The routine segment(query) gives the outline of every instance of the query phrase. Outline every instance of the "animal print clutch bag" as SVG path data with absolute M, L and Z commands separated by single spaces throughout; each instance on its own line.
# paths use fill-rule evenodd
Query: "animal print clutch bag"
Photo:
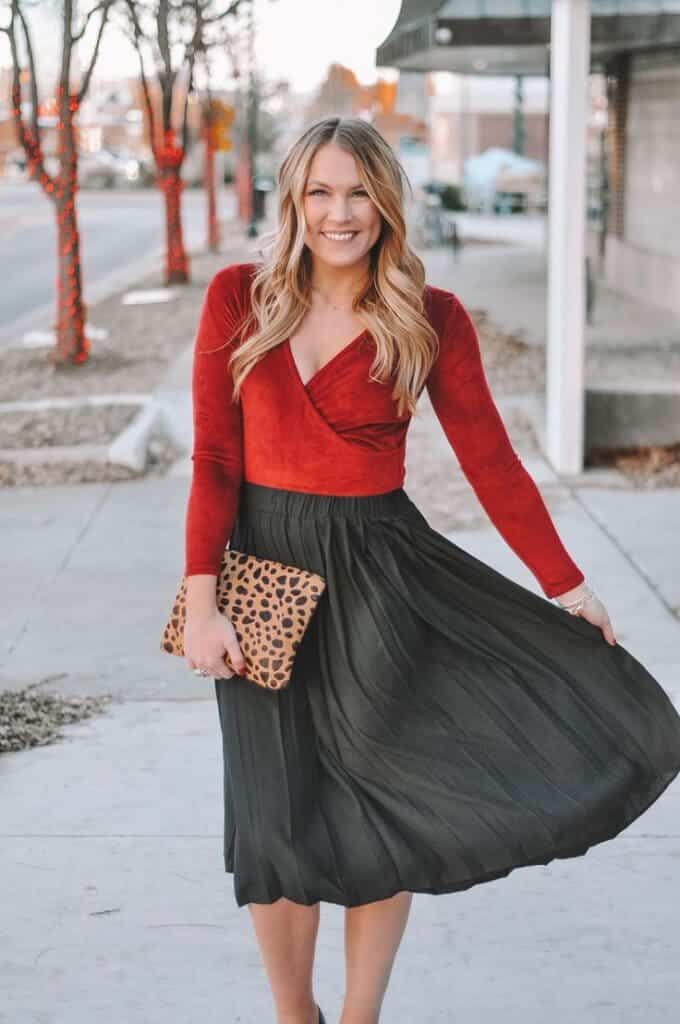
M 224 553 L 217 581 L 217 608 L 232 622 L 246 665 L 244 676 L 261 687 L 279 690 L 289 684 L 296 651 L 326 586 L 326 581 L 317 574 L 273 560 L 227 548 Z M 183 634 L 186 617 L 186 577 L 182 576 L 171 612 L 162 634 L 160 648 L 170 654 L 184 656 Z M 234 671 L 225 651 L 224 660 L 230 671 Z

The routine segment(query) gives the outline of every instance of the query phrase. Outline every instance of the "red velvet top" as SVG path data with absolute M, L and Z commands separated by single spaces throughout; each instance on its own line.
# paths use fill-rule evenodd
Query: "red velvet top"
M 206 289 L 195 340 L 192 382 L 194 430 L 193 471 L 186 516 L 185 575 L 217 574 L 238 510 L 239 487 L 242 480 L 278 488 L 325 494 L 362 495 L 387 492 L 403 485 L 405 478 L 405 445 L 410 415 L 399 416 L 389 383 L 377 383 L 367 378 L 375 348 L 367 330 L 353 339 L 304 385 L 286 340 L 265 355 L 244 379 L 239 403 L 231 401 L 228 359 L 236 340 L 234 334 L 249 308 L 249 290 L 254 264 L 229 265 L 216 273 Z M 488 387 L 474 324 L 459 299 L 449 291 L 426 285 L 424 295 L 426 315 L 439 336 L 440 350 L 426 383 L 432 406 L 468 481 L 500 534 L 535 576 L 547 597 L 554 597 L 578 585 L 585 577 L 564 548 L 538 489 L 515 452 Z

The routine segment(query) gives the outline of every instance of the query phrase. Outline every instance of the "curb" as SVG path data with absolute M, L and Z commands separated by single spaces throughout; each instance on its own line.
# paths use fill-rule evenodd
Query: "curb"
M 160 413 L 158 404 L 153 397 L 146 402 L 128 425 L 122 430 L 108 447 L 106 451 L 106 461 L 115 464 L 124 466 L 140 473 L 146 466 L 149 441 L 158 421 Z

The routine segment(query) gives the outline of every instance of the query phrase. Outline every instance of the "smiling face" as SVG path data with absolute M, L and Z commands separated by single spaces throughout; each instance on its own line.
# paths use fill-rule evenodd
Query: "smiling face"
M 304 192 L 304 211 L 306 226 L 304 241 L 315 259 L 332 266 L 345 267 L 367 261 L 369 252 L 378 239 L 381 231 L 381 215 L 361 182 L 355 157 L 333 142 L 325 144 L 318 149 L 311 162 Z

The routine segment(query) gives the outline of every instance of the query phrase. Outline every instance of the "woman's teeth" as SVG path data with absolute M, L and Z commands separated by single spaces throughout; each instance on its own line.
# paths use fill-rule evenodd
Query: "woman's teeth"
M 352 239 L 357 233 L 352 231 L 350 232 L 322 232 L 323 236 L 331 240 L 340 241 L 347 241 Z

